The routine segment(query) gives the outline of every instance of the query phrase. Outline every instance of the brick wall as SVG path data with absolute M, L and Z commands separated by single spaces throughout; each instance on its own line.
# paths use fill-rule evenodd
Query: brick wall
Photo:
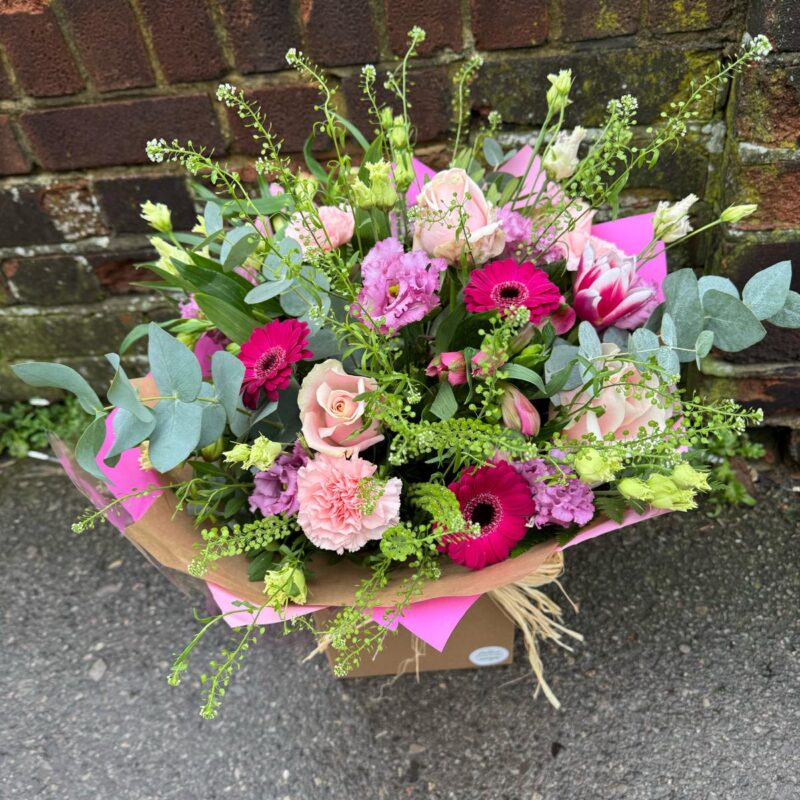
M 190 226 L 194 211 L 185 177 L 168 165 L 149 165 L 144 155 L 144 142 L 158 135 L 202 142 L 235 162 L 251 153 L 251 140 L 212 96 L 221 79 L 250 89 L 294 153 L 300 150 L 313 120 L 314 91 L 285 68 L 284 51 L 294 45 L 325 66 L 341 86 L 341 104 L 352 120 L 366 124 L 357 84 L 361 63 L 387 64 L 404 49 L 407 29 L 418 23 L 429 33 L 414 71 L 413 111 L 428 160 L 443 164 L 448 132 L 450 78 L 465 55 L 480 51 L 486 62 L 472 95 L 476 119 L 495 107 L 503 114 L 507 141 L 524 141 L 543 112 L 546 74 L 569 65 L 578 77 L 568 123 L 599 124 L 608 98 L 629 91 L 639 96 L 643 130 L 695 76 L 736 47 L 744 30 L 766 33 L 779 51 L 764 65 L 750 70 L 731 92 L 705 105 L 679 156 L 664 158 L 653 172 L 637 176 L 623 200 L 627 208 L 643 209 L 693 191 L 702 196 L 701 219 L 728 202 L 759 201 L 762 212 L 722 238 L 699 240 L 677 258 L 743 279 L 750 271 L 789 256 L 800 262 L 800 157 L 800 24 L 793 0 L 309 0 L 0 0 L 0 315 L 0 399 L 24 396 L 27 390 L 10 376 L 6 364 L 22 357 L 62 359 L 94 378 L 107 375 L 100 359 L 134 322 L 164 313 L 157 298 L 130 286 L 137 277 L 132 265 L 149 253 L 138 205 L 144 198 L 170 203 L 178 226 Z M 800 337 L 782 333 L 743 361 L 724 365 L 721 385 L 751 399 L 764 400 L 775 417 L 798 412 Z

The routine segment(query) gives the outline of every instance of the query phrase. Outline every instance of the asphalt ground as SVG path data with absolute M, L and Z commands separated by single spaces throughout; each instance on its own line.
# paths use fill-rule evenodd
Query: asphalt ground
M 456 798 L 460 800 L 795 800 L 800 797 L 800 498 L 798 476 L 774 471 L 759 481 L 760 504 L 754 509 L 731 509 L 715 520 L 701 513 L 669 515 L 579 546 L 567 554 L 566 587 L 581 609 L 567 621 L 587 638 L 573 655 L 547 647 L 542 654 L 551 684 L 563 703 L 561 712 L 534 698 L 519 642 L 516 663 L 506 667 L 406 676 L 389 685 L 384 677 L 337 682 L 324 660 L 300 664 L 312 641 L 304 634 L 286 638 L 270 636 L 250 654 L 215 722 L 199 718 L 198 659 L 193 678 L 175 689 L 165 682 L 171 655 L 195 633 L 191 603 L 108 525 L 78 537 L 68 527 L 86 504 L 56 466 L 27 462 L 0 463 L 2 649 L 0 747 L 0 796 L 6 800 L 141 800 L 243 798 L 266 800 L 371 800 L 375 798 Z M 209 658 L 226 640 L 220 629 L 204 648 Z

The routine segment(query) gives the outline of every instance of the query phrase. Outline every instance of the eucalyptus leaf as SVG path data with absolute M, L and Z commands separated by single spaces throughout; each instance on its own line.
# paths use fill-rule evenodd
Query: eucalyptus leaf
M 613 326 L 606 329 L 603 335 L 603 342 L 617 345 L 624 353 L 627 349 L 628 339 L 629 332 Z
M 674 322 L 671 316 L 667 313 L 665 313 L 662 319 L 661 332 L 661 336 L 666 345 L 671 348 L 677 346 L 677 330 Z
M 714 333 L 710 330 L 704 330 L 698 337 L 695 344 L 695 359 L 699 369 L 701 365 L 701 360 L 709 354 L 714 343 Z
M 582 384 L 580 369 L 577 362 L 578 348 L 567 344 L 559 344 L 553 347 L 550 358 L 545 364 L 546 393 L 551 396 L 556 392 L 563 390 L 568 390 L 576 388 Z
M 745 304 L 759 320 L 767 319 L 779 313 L 783 308 L 790 289 L 792 274 L 791 263 L 787 260 L 773 265 L 754 274 L 743 288 L 742 299 Z
M 661 346 L 656 353 L 656 361 L 661 368 L 672 375 L 676 376 L 680 376 L 680 363 L 678 358 L 676 352 L 667 346 Z
M 101 411 L 103 407 L 97 395 L 85 379 L 72 368 L 62 364 L 47 362 L 24 362 L 12 366 L 11 369 L 18 378 L 31 386 L 59 388 L 70 392 L 75 395 L 83 409 L 89 413 L 95 414 Z
M 313 353 L 312 360 L 323 360 L 338 355 L 340 350 L 339 344 L 334 333 L 328 328 L 324 328 L 312 334 L 308 340 L 308 347 Z
M 149 436 L 156 424 L 154 415 L 147 421 L 143 421 L 124 408 L 118 408 L 114 414 L 112 422 L 114 435 L 113 443 L 105 458 L 107 461 L 140 444 Z
M 106 416 L 102 415 L 95 418 L 84 431 L 76 445 L 75 452 L 75 457 L 80 467 L 93 476 L 105 482 L 107 479 L 97 463 L 97 456 L 105 441 L 106 429 Z
M 602 356 L 602 348 L 600 340 L 594 326 L 586 320 L 580 323 L 578 330 L 578 338 L 580 346 L 580 353 L 589 360 Z
M 210 236 L 219 232 L 223 229 L 223 217 L 221 208 L 216 202 L 210 201 L 205 204 L 203 218 L 204 216 L 204 225 L 207 235 Z
M 176 397 L 183 402 L 190 403 L 196 399 L 200 391 L 202 380 L 201 368 L 196 357 L 187 347 L 154 323 L 150 323 L 149 329 L 148 356 L 151 370 L 159 390 L 163 395 Z
M 800 328 L 800 294 L 791 290 L 787 295 L 783 308 L 776 314 L 769 318 L 769 322 L 778 326 L 788 328 Z
M 220 249 L 220 256 L 225 270 L 229 271 L 243 263 L 253 252 L 261 239 L 260 233 L 251 225 L 247 224 L 231 230 L 227 233 Z
M 723 276 L 711 275 L 704 275 L 699 278 L 698 285 L 701 299 L 705 292 L 711 289 L 716 289 L 739 299 L 740 295 L 738 290 L 731 280 Z
M 179 401 L 166 401 L 162 400 L 154 408 L 156 426 L 150 437 L 148 453 L 151 462 L 156 470 L 163 473 L 175 468 L 187 458 L 197 446 L 201 435 L 203 410 L 200 403 L 187 403 Z
M 259 409 L 255 412 L 249 422 L 249 426 L 251 427 L 257 424 L 271 415 L 278 409 L 278 401 L 270 401 L 266 403 Z
M 714 333 L 714 342 L 716 347 L 729 352 L 738 352 L 755 344 L 765 336 L 766 330 L 752 311 L 742 302 L 728 294 L 712 289 L 706 292 L 703 298 L 703 306 L 707 316 L 706 327 Z
M 226 413 L 229 423 L 233 428 L 237 417 L 244 417 L 236 410 L 239 408 L 241 388 L 245 373 L 245 366 L 239 359 L 229 352 L 224 350 L 213 353 L 211 360 L 211 368 L 215 391 Z
M 691 361 L 693 357 L 691 350 L 698 336 L 704 327 L 704 313 L 700 298 L 698 282 L 694 272 L 687 267 L 667 275 L 663 283 L 663 290 L 666 298 L 664 311 L 672 316 L 677 332 L 677 346 L 682 349 L 678 354 L 680 361 Z
M 501 147 L 497 141 L 490 137 L 484 138 L 483 149 L 484 157 L 489 165 L 496 168 L 504 161 L 504 155 Z
M 154 419 L 152 412 L 141 401 L 137 392 L 131 384 L 124 370 L 121 366 L 119 355 L 110 352 L 105 357 L 116 371 L 108 392 L 108 398 L 111 403 L 121 409 L 125 409 L 142 422 L 150 422 Z
M 446 380 L 440 382 L 436 396 L 430 407 L 431 412 L 442 421 L 447 420 L 453 417 L 458 409 L 458 404 L 451 385 Z
M 660 347 L 660 342 L 658 336 L 651 331 L 645 328 L 640 328 L 632 332 L 629 341 L 629 349 L 631 353 L 637 360 L 645 362 L 657 354 Z
M 226 422 L 226 412 L 223 406 L 218 403 L 204 403 L 202 408 L 201 431 L 197 447 L 201 448 L 205 447 L 215 442 L 222 434 L 224 430 Z
M 245 297 L 245 302 L 249 304 L 254 304 L 263 302 L 283 293 L 290 289 L 294 283 L 294 279 L 284 279 L 282 280 L 265 282 L 254 287 Z

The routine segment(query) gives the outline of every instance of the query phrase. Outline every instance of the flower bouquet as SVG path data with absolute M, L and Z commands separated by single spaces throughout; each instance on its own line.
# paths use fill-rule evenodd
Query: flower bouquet
M 142 213 L 155 230 L 152 287 L 176 309 L 173 320 L 135 327 L 109 361 L 114 372 L 105 403 L 78 373 L 61 364 L 19 363 L 15 373 L 30 384 L 71 390 L 93 419 L 64 462 L 99 510 L 89 512 L 73 526 L 79 534 L 104 515 L 165 570 L 205 581 L 218 608 L 174 662 L 169 681 L 178 684 L 205 630 L 223 620 L 239 632 L 204 676 L 203 716 L 215 716 L 226 687 L 249 647 L 272 621 L 290 629 L 312 629 L 336 654 L 336 673 L 343 675 L 380 648 L 399 623 L 440 650 L 470 605 L 486 593 L 522 628 L 539 685 L 556 702 L 543 678 L 535 640 L 566 636 L 558 608 L 538 588 L 559 576 L 567 547 L 659 513 L 692 509 L 696 494 L 710 487 L 697 453 L 719 430 L 741 431 L 760 416 L 727 400 L 704 400 L 679 387 L 680 372 L 716 349 L 739 352 L 765 336 L 763 322 L 800 327 L 800 295 L 789 290 L 791 267 L 787 261 L 757 273 L 740 292 L 728 279 L 680 269 L 667 275 L 666 250 L 718 223 L 737 222 L 755 207 L 731 206 L 709 225 L 693 231 L 687 216 L 695 196 L 648 214 L 617 219 L 620 193 L 634 169 L 653 167 L 662 152 L 677 147 L 701 100 L 770 47 L 763 37 L 746 40 L 738 57 L 697 83 L 640 145 L 632 142 L 637 102 L 629 95 L 610 102 L 602 130 L 563 129 L 573 77 L 567 69 L 548 77 L 547 110 L 532 144 L 509 152 L 497 139 L 501 118 L 490 112 L 482 129 L 467 133 L 469 86 L 481 59 L 468 60 L 455 74 L 454 137 L 450 167 L 437 173 L 415 157 L 407 67 L 425 33 L 415 27 L 406 56 L 382 81 L 391 103 L 379 104 L 376 69 L 364 67 L 361 84 L 373 125 L 369 137 L 337 112 L 335 86 L 301 53 L 291 50 L 287 61 L 320 90 L 319 121 L 307 143 L 302 167 L 282 155 L 278 137 L 244 93 L 225 83 L 216 94 L 248 127 L 261 148 L 251 180 L 191 143 L 153 139 L 146 148 L 153 162 L 178 162 L 197 178 L 204 209 L 191 233 L 174 231 L 167 207 L 146 203 Z M 129 346 L 146 336 L 150 375 L 130 381 L 121 362 Z M 322 164 L 315 142 L 330 155 Z

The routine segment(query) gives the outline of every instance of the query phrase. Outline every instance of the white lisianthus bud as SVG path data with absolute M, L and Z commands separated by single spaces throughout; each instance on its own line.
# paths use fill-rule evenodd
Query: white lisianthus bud
M 578 155 L 579 148 L 586 135 L 586 130 L 577 125 L 570 134 L 561 131 L 545 154 L 543 161 L 544 168 L 548 176 L 553 180 L 562 180 L 572 175 L 577 168 L 579 162 Z
M 172 229 L 171 214 L 169 208 L 165 205 L 161 203 L 153 203 L 149 200 L 141 204 L 141 216 L 152 228 L 163 233 L 169 233 Z
M 698 198 L 695 194 L 690 194 L 676 203 L 672 204 L 665 202 L 659 202 L 653 222 L 655 239 L 660 240 L 666 243 L 673 242 L 687 235 L 692 229 L 688 216 L 688 210 L 697 202 Z
M 744 204 L 738 205 L 730 206 L 723 211 L 720 216 L 721 222 L 734 224 L 754 213 L 757 209 L 757 204 Z

